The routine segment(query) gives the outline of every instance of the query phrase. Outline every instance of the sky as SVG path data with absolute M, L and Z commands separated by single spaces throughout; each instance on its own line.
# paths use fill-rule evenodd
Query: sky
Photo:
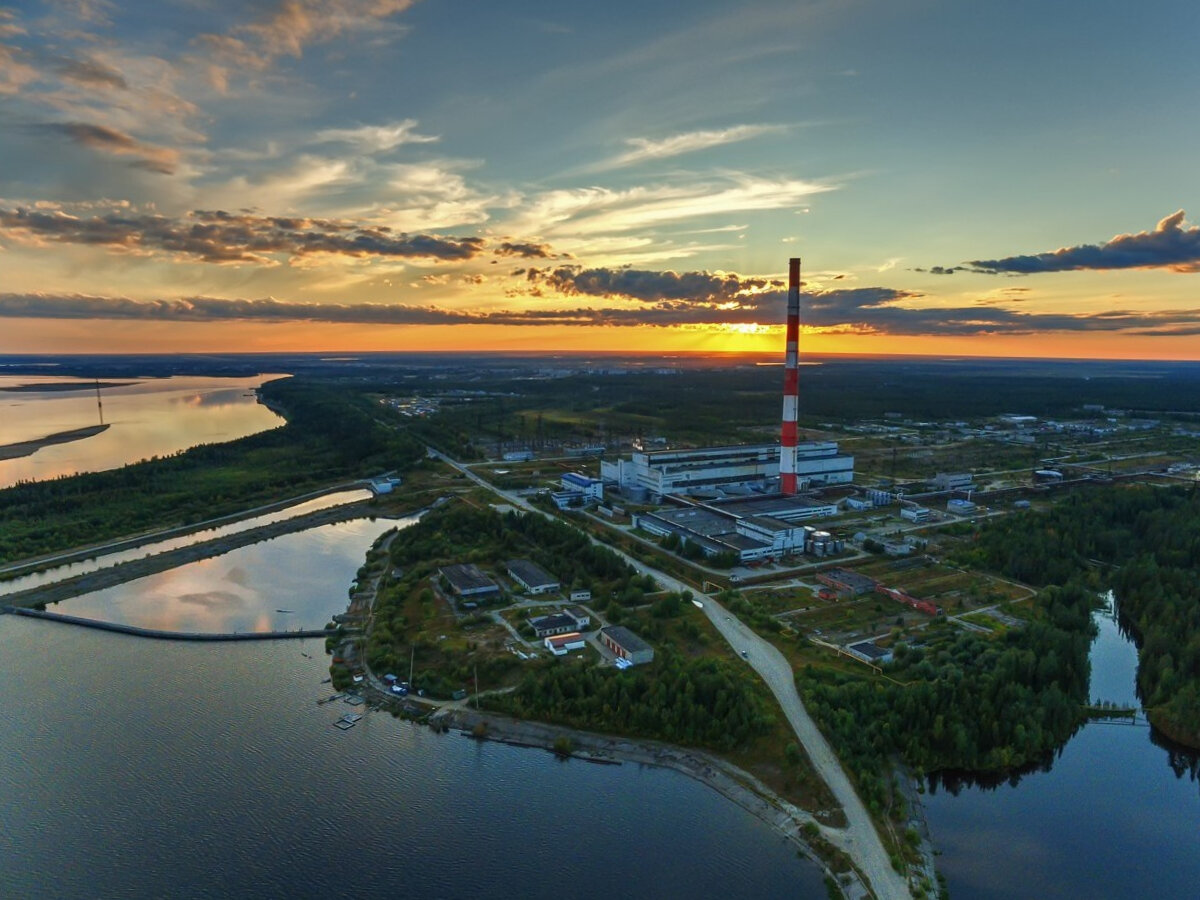
M 0 353 L 440 350 L 781 351 L 788 257 L 803 258 L 802 352 L 1200 359 L 1200 225 L 1200 167 L 1200 5 L 1191 0 L 1150 0 L 1137 6 L 1105 0 L 832 0 L 563 3 L 526 0 L 158 0 L 25 2 L 0 8 Z

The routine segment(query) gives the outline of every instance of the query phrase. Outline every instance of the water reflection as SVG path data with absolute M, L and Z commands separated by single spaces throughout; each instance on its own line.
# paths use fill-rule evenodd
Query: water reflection
M 321 628 L 348 604 L 347 590 L 373 541 L 387 529 L 409 525 L 414 520 L 360 520 L 313 528 L 255 544 L 106 589 L 75 597 L 50 607 L 54 612 L 160 630 L 199 633 L 229 633 L 283 631 Z
M 47 446 L 26 457 L 0 461 L 0 488 L 27 480 L 43 480 L 64 475 L 114 468 L 149 457 L 168 455 L 198 444 L 233 440 L 282 424 L 282 419 L 258 402 L 252 391 L 264 382 L 282 376 L 262 375 L 251 377 L 229 378 L 180 376 L 141 380 L 102 389 L 103 421 L 112 426 L 103 433 L 74 442 Z M 0 388 L 29 384 L 79 384 L 80 390 L 64 391 L 0 392 L 4 412 L 0 419 L 0 445 L 37 440 L 49 435 L 97 425 L 101 419 L 92 382 L 62 377 L 0 375 Z
M 938 866 L 947 877 L 949 893 L 957 899 L 1025 897 L 1085 898 L 1194 895 L 1200 871 L 1200 754 L 1171 742 L 1141 721 L 1104 720 L 1087 722 L 1053 757 L 1020 771 L 987 777 L 944 772 L 929 776 L 922 805 L 936 845 L 942 851 Z M 1092 673 L 1090 691 L 1092 699 L 1136 705 L 1136 648 L 1112 607 L 1094 616 L 1099 630 L 1090 654 Z
M 279 510 L 217 527 L 58 566 L 0 582 L 0 597 L 9 594 L 60 581 L 106 567 L 246 531 L 276 522 L 284 521 L 325 509 L 371 498 L 372 493 L 364 488 L 326 494 L 316 498 L 291 505 Z

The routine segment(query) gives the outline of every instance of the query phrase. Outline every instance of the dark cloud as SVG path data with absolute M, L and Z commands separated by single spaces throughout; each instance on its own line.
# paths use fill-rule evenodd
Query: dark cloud
M 754 291 L 780 286 L 782 282 L 766 278 L 749 278 L 731 273 L 652 271 L 623 268 L 585 268 L 578 266 L 561 266 L 554 268 L 528 269 L 527 279 L 534 284 L 543 284 L 564 295 L 616 296 L 648 302 L 675 300 L 712 303 L 741 300 Z
M 512 242 L 506 241 L 501 243 L 494 248 L 495 254 L 499 256 L 517 256 L 525 258 L 540 258 L 551 259 L 555 255 L 551 247 L 547 244 L 524 242 Z
M 354 257 L 404 258 L 417 257 L 444 260 L 466 260 L 482 252 L 482 238 L 397 233 L 384 226 L 367 227 L 342 220 L 289 217 L 266 217 L 243 213 L 197 210 L 182 218 L 115 212 L 83 218 L 56 211 L 0 208 L 0 229 L 41 240 L 104 246 L 127 252 L 150 253 L 217 263 L 273 264 L 275 256 L 300 257 L 323 253 Z
M 64 135 L 77 144 L 108 154 L 139 157 L 131 165 L 161 174 L 173 174 L 179 160 L 178 151 L 141 142 L 127 134 L 105 126 L 81 122 L 49 123 L 42 126 L 46 130 Z
M 1200 272 L 1200 227 L 1183 227 L 1185 212 L 1180 210 L 1159 221 L 1154 230 L 1120 235 L 1101 245 L 1082 245 L 1030 255 L 1015 256 L 991 260 L 975 260 L 970 263 L 976 271 L 989 274 L 1026 274 L 1080 270 L 1103 270 L 1149 268 L 1165 268 L 1179 272 Z
M 952 275 L 956 272 L 961 271 L 971 271 L 970 267 L 962 266 L 945 267 L 941 266 L 933 266 L 927 269 L 921 268 L 915 268 L 911 271 L 922 272 L 926 272 L 930 274 L 941 275 Z
M 265 298 L 252 300 L 199 297 L 147 301 L 77 294 L 0 293 L 0 317 L 85 320 L 90 319 L 194 322 L 243 321 L 280 322 L 298 321 L 387 325 L 636 326 L 747 324 L 778 324 L 783 315 L 782 296 L 773 296 L 771 307 L 718 307 L 681 300 L 666 300 L 636 307 L 505 310 L 485 313 L 398 304 L 305 304 Z M 949 308 L 914 308 L 894 305 L 897 299 L 914 299 L 909 295 L 883 287 L 805 295 L 803 324 L 833 329 L 843 333 L 909 335 L 957 335 L 1022 334 L 1045 332 L 1118 332 L 1148 335 L 1188 335 L 1200 333 L 1200 309 L 1140 312 L 1113 311 L 1082 315 L 1028 313 L 989 307 Z
M 85 60 L 69 58 L 64 58 L 59 61 L 57 68 L 60 75 L 69 80 L 84 85 L 120 89 L 127 89 L 128 85 L 121 73 L 111 67 L 92 59 Z

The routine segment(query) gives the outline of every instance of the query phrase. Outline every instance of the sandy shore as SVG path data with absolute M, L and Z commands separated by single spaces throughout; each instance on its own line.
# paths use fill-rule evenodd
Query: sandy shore
M 104 424 L 51 434 L 31 441 L 18 442 L 0 446 L 0 460 L 4 460 L 27 457 L 46 447 L 85 439 L 107 431 L 110 425 Z

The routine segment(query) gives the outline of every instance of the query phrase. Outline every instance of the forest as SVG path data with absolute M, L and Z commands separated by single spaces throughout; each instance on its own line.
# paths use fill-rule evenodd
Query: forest
M 116 469 L 21 484 L 0 491 L 0 563 L 61 551 L 158 528 L 186 525 L 353 478 L 362 477 L 390 469 L 402 470 L 423 458 L 424 446 L 412 437 L 376 422 L 370 401 L 360 395 L 315 382 L 288 379 L 266 383 L 261 389 L 262 397 L 288 419 L 283 426 L 227 443 L 203 445 L 163 458 L 155 458 Z
M 729 660 L 711 657 L 695 659 L 660 647 L 652 664 L 622 671 L 554 661 L 524 676 L 514 692 L 485 697 L 488 708 L 519 717 L 534 718 L 583 729 L 642 737 L 726 751 L 741 747 L 770 730 L 775 720 L 759 690 L 755 690 L 751 677 Z
M 1089 646 L 1094 632 L 1089 614 L 1095 603 L 1094 593 L 1075 583 L 1064 587 L 1049 587 L 1039 595 L 1036 618 L 995 638 L 945 625 L 929 631 L 919 646 L 898 645 L 886 679 L 873 679 L 810 666 L 798 673 L 797 683 L 808 708 L 835 744 L 844 763 L 855 776 L 865 801 L 877 812 L 887 803 L 888 789 L 884 774 L 895 757 L 917 772 L 949 768 L 977 771 L 998 771 L 1034 763 L 1062 744 L 1083 721 L 1081 706 L 1087 702 Z
M 1122 624 L 1132 630 L 1139 647 L 1138 689 L 1150 721 L 1171 739 L 1200 748 L 1200 580 L 1200 498 L 1194 488 L 1167 488 L 1143 486 L 1114 486 L 1073 493 L 1045 513 L 1006 517 L 983 531 L 973 546 L 959 553 L 962 562 L 999 571 L 1038 585 L 1057 584 L 1088 574 L 1093 583 L 1114 590 Z

